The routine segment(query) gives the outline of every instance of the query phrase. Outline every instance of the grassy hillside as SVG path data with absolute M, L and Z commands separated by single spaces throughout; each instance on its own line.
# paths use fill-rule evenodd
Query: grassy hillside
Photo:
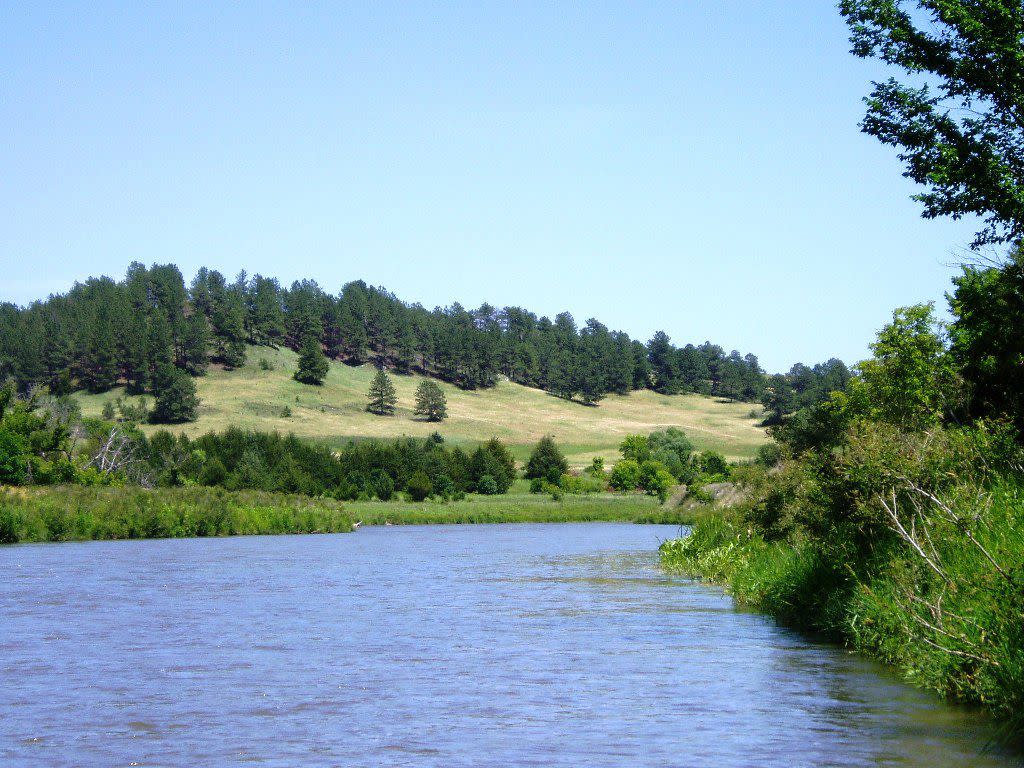
M 287 349 L 250 348 L 246 367 L 229 372 L 213 368 L 196 382 L 202 402 L 199 421 L 176 428 L 193 436 L 232 425 L 285 432 L 337 445 L 351 438 L 370 437 L 426 436 L 436 430 L 454 443 L 471 444 L 496 436 L 509 444 L 521 460 L 540 437 L 552 434 L 576 466 L 586 464 L 597 454 L 613 461 L 622 436 L 675 425 L 685 430 L 699 449 L 716 449 L 731 458 L 749 458 L 766 439 L 751 411 L 760 407 L 694 395 L 666 396 L 643 390 L 626 396 L 609 396 L 594 408 L 560 400 L 542 391 L 503 381 L 492 389 L 469 392 L 441 383 L 448 399 L 449 418 L 438 425 L 413 418 L 414 392 L 421 377 L 393 375 L 400 403 L 393 417 L 378 417 L 365 412 L 366 394 L 374 372 L 371 366 L 351 367 L 334 362 L 322 387 L 307 386 L 292 380 L 297 355 Z M 121 389 L 99 395 L 79 394 L 84 414 L 98 417 L 105 402 L 125 393 Z M 271 371 L 260 368 L 261 358 L 272 366 Z M 283 416 L 286 406 L 292 415 Z

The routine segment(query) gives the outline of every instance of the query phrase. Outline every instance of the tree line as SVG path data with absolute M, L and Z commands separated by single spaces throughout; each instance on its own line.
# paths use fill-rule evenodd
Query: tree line
M 473 311 L 458 304 L 432 310 L 402 301 L 386 290 L 354 280 L 333 296 L 312 280 L 301 280 L 283 288 L 276 279 L 242 273 L 230 281 L 217 271 L 201 268 L 187 287 L 179 268 L 171 264 L 147 267 L 136 261 L 121 281 L 108 277 L 90 278 L 66 292 L 22 307 L 0 303 L 0 380 L 13 379 L 21 392 L 42 384 L 58 396 L 81 388 L 98 394 L 123 383 L 131 394 L 158 394 L 176 381 L 179 372 L 201 377 L 211 363 L 230 369 L 245 365 L 247 345 L 286 346 L 302 354 L 298 379 L 315 384 L 326 373 L 322 356 L 356 366 L 368 362 L 401 373 L 419 372 L 469 390 L 493 386 L 500 377 L 590 405 L 608 395 L 648 389 L 667 394 L 694 392 L 738 400 L 759 401 L 768 383 L 755 355 L 727 351 L 713 343 L 677 347 L 663 331 L 645 343 L 590 318 L 581 328 L 568 312 L 550 319 L 517 307 L 496 308 L 486 303 Z

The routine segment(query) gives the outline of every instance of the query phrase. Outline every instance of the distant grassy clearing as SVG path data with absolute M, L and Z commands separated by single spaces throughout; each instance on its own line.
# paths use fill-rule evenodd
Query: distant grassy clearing
M 413 436 L 424 437 L 437 430 L 454 443 L 473 444 L 496 436 L 510 445 L 519 459 L 525 458 L 533 444 L 544 435 L 553 435 L 575 466 L 582 466 L 598 455 L 610 462 L 616 458 L 621 437 L 675 425 L 685 430 L 699 449 L 714 449 L 733 459 L 749 458 L 767 438 L 750 411 L 760 409 L 750 403 L 733 403 L 696 395 L 666 396 L 644 390 L 625 396 L 611 395 L 592 408 L 558 399 L 542 391 L 503 381 L 489 390 L 463 391 L 441 382 L 448 399 L 449 418 L 438 425 L 413 418 L 414 392 L 421 377 L 393 375 L 399 400 L 396 416 L 382 418 L 365 412 L 366 396 L 374 371 L 371 366 L 351 367 L 333 362 L 323 387 L 306 386 L 291 379 L 297 355 L 286 349 L 250 348 L 246 366 L 231 372 L 215 369 L 196 381 L 202 403 L 198 422 L 174 428 L 193 436 L 231 426 L 288 432 L 337 446 L 352 438 Z M 102 395 L 79 394 L 84 414 L 98 417 L 105 402 L 125 393 L 119 389 Z M 261 357 L 273 365 L 273 370 L 260 369 Z M 286 406 L 292 416 L 283 417 Z

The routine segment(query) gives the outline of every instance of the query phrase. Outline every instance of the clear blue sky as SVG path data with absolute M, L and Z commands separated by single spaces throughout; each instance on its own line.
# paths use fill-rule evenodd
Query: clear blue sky
M 569 309 L 580 324 L 591 316 L 642 339 L 663 328 L 679 343 L 706 340 L 758 354 L 769 371 L 839 355 L 850 362 L 864 357 L 875 331 L 898 305 L 941 298 L 973 229 L 970 223 L 922 220 L 894 152 L 858 132 L 864 97 L 879 66 L 851 57 L 839 13 L 825 0 L 703 2 L 579 3 L 303 3 L 63 5 L 6 2 L 0 10 L 0 299 L 24 303 L 99 273 L 120 277 L 131 260 L 178 263 L 189 280 L 198 266 L 276 276 L 284 283 L 311 276 L 330 292 L 359 277 L 426 305 L 517 304 L 546 315 Z

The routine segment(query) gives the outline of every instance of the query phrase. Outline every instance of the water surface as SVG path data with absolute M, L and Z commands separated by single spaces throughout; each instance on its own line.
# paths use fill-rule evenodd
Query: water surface
M 0 549 L 0 764 L 62 766 L 152 765 L 373 766 L 936 766 L 1003 766 L 1019 764 L 1013 756 L 984 750 L 992 734 L 985 720 L 906 686 L 873 663 L 775 626 L 764 616 L 737 611 L 719 590 L 662 574 L 656 566 L 655 548 L 674 528 L 609 524 L 365 528 L 354 534 L 34 545 Z

